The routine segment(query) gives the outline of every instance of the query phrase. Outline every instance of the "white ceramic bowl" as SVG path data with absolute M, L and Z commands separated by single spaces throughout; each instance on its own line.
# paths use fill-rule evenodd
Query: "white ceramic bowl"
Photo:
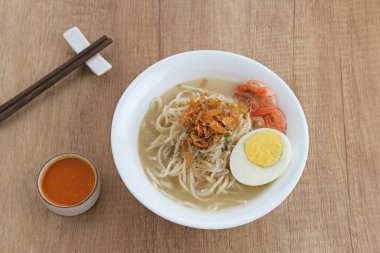
M 268 213 L 280 204 L 291 192 L 299 180 L 304 169 L 307 158 L 309 137 L 307 124 L 303 110 L 295 95 L 284 81 L 268 68 L 257 62 L 246 57 L 231 53 L 219 51 L 210 51 L 206 50 L 181 53 L 162 60 L 149 67 L 132 82 L 122 96 L 116 108 L 112 122 L 111 141 L 113 155 L 119 174 L 131 193 L 146 207 L 160 216 L 173 222 L 190 227 L 206 229 L 221 229 L 233 227 L 245 224 L 255 220 Z M 287 135 L 292 145 L 293 153 L 289 166 L 285 173 L 260 194 L 246 204 L 216 211 L 197 210 L 178 204 L 167 198 L 154 188 L 144 173 L 138 154 L 138 139 L 139 127 L 151 101 L 155 97 L 159 96 L 172 87 L 181 82 L 206 77 L 213 77 L 230 80 L 237 83 L 252 79 L 258 80 L 271 87 L 276 95 L 279 106 L 283 111 L 286 117 L 288 125 Z
M 47 208 L 51 211 L 57 214 L 64 216 L 73 216 L 78 215 L 85 212 L 91 208 L 96 202 L 99 196 L 101 188 L 101 184 L 99 174 L 95 166 L 89 159 L 82 155 L 74 153 L 66 153 L 64 154 L 58 155 L 54 157 L 45 163 L 40 172 L 38 176 L 37 185 L 38 183 L 38 190 L 42 201 Z M 65 158 L 70 158 L 68 157 L 72 157 L 80 159 L 86 162 L 90 165 L 93 170 L 95 174 L 95 183 L 94 187 L 92 191 L 86 199 L 77 204 L 68 206 L 64 206 L 56 204 L 50 201 L 45 195 L 42 189 L 42 180 L 46 172 L 52 164 L 56 163 L 55 162 Z

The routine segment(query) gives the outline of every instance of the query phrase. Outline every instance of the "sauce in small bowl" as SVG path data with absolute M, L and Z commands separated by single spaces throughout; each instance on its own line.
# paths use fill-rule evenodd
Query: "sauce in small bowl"
M 100 192 L 100 179 L 96 169 L 92 162 L 84 156 L 77 154 L 62 154 L 53 158 L 46 163 L 41 170 L 38 177 L 38 189 L 44 204 L 52 211 L 58 214 L 66 216 L 71 216 L 80 214 L 88 210 L 96 201 Z

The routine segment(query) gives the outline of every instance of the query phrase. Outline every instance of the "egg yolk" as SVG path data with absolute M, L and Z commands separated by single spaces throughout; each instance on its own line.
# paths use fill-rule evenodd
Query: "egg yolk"
M 282 138 L 277 134 L 273 132 L 259 132 L 250 137 L 245 141 L 244 145 L 244 149 L 246 156 L 250 162 L 260 167 L 269 167 L 277 163 L 280 158 L 282 154 L 284 144 Z

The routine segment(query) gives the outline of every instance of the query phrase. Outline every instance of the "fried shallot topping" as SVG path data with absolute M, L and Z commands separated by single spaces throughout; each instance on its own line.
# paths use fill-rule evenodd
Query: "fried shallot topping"
M 187 152 L 187 142 L 200 148 L 206 148 L 211 146 L 215 143 L 220 141 L 221 137 L 225 135 L 227 136 L 238 127 L 238 117 L 246 110 L 235 104 L 223 102 L 222 100 L 214 98 L 205 98 L 209 95 L 207 93 L 203 93 L 200 99 L 196 99 L 192 96 L 189 102 L 187 102 L 187 109 L 182 112 L 180 118 L 181 122 L 184 126 L 188 136 L 186 143 L 183 143 L 182 150 L 183 152 Z

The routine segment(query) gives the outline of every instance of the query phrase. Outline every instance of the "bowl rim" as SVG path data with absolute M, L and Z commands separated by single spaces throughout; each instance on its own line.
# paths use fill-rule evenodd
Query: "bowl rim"
M 144 70 L 129 84 L 120 97 L 114 111 L 111 128 L 111 148 L 114 162 L 117 170 L 123 182 L 133 196 L 142 204 L 151 211 L 163 218 L 177 224 L 189 227 L 201 229 L 223 229 L 237 227 L 251 222 L 260 218 L 269 213 L 283 202 L 291 193 L 300 179 L 305 168 L 309 150 L 309 131 L 304 111 L 297 97 L 286 83 L 273 71 L 264 65 L 250 58 L 238 54 L 225 51 L 213 50 L 197 50 L 193 51 L 187 51 L 172 55 L 152 64 Z M 301 114 L 301 118 L 305 132 L 305 138 L 304 140 L 305 150 L 300 159 L 300 164 L 302 164 L 302 169 L 298 170 L 296 174 L 288 181 L 286 189 L 276 197 L 272 199 L 271 204 L 266 206 L 259 215 L 246 216 L 245 218 L 238 221 L 230 222 L 224 222 L 221 224 L 210 224 L 204 225 L 190 219 L 175 219 L 169 214 L 160 210 L 140 196 L 129 184 L 127 179 L 122 176 L 121 168 L 118 165 L 118 159 L 115 154 L 116 145 L 114 140 L 116 128 L 115 123 L 118 116 L 121 110 L 121 101 L 136 89 L 143 77 L 150 74 L 155 69 L 166 63 L 185 56 L 197 55 L 200 56 L 199 54 L 207 54 L 225 56 L 236 57 L 250 62 L 263 68 L 267 72 L 281 83 L 285 84 L 285 89 L 294 97 L 294 101 Z

